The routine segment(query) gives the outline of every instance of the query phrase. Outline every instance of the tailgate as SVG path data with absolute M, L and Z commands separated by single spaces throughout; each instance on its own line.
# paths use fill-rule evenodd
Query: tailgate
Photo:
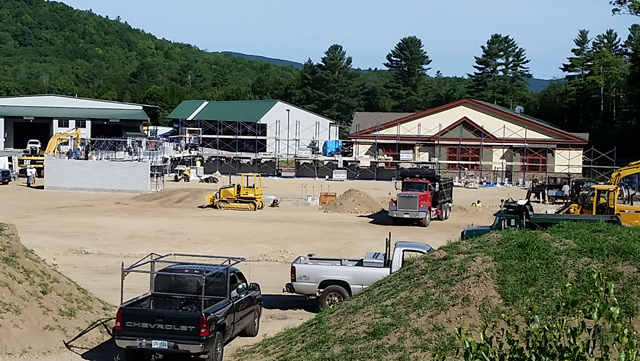
M 185 340 L 195 341 L 201 339 L 200 334 L 200 322 L 201 314 L 197 312 L 189 312 L 158 309 L 132 308 L 124 307 L 122 310 L 122 330 L 117 332 L 117 336 L 132 337 L 159 340 Z

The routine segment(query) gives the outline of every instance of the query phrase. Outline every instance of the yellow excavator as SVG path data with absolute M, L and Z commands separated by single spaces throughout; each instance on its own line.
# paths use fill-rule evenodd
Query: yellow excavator
M 40 177 L 44 171 L 44 163 L 45 155 L 56 155 L 59 151 L 59 145 L 69 141 L 69 138 L 73 138 L 73 144 L 68 145 L 74 149 L 81 145 L 81 128 L 76 128 L 76 129 L 58 133 L 51 137 L 43 153 L 40 148 L 35 147 L 31 147 L 25 151 L 25 154 L 18 158 L 18 165 L 20 169 L 25 169 L 29 166 L 33 166 L 38 173 Z
M 242 181 L 238 184 L 233 184 L 220 188 L 218 192 L 207 194 L 205 206 L 209 206 L 220 209 L 239 210 L 247 210 L 254 211 L 264 209 L 261 174 L 245 173 L 240 175 Z
M 640 172 L 640 161 L 636 161 L 614 171 L 607 183 L 603 185 L 594 185 L 587 194 L 579 197 L 577 201 L 563 208 L 563 213 L 596 215 L 605 214 L 616 214 L 620 216 L 622 224 L 629 226 L 640 226 L 640 206 L 633 206 L 633 195 L 629 192 L 623 192 L 625 196 L 619 197 L 622 190 L 620 184 L 622 179 L 627 176 Z M 621 197 L 621 203 L 618 201 Z

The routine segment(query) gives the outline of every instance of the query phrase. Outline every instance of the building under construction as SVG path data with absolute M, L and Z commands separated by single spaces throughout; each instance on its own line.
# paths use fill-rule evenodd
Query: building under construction
M 330 177 L 335 169 L 346 170 L 348 179 L 387 180 L 396 178 L 399 169 L 427 165 L 436 167 L 439 172 L 460 180 L 471 177 L 485 182 L 521 184 L 534 179 L 560 182 L 564 179 L 598 175 L 615 168 L 615 151 L 601 153 L 592 148 L 584 150 L 588 143 L 588 134 L 567 132 L 541 120 L 526 115 L 521 107 L 513 111 L 496 105 L 469 99 L 462 100 L 419 113 L 356 113 L 350 129 L 341 132 L 350 134 L 341 146 L 330 152 L 322 150 L 324 143 L 334 143 L 341 131 L 335 122 L 280 101 L 207 102 L 203 101 L 185 101 L 169 115 L 179 133 L 173 140 L 192 150 L 191 157 L 204 157 L 205 174 L 218 171 L 222 173 L 255 172 L 266 174 L 279 174 L 283 168 L 289 168 L 298 177 Z

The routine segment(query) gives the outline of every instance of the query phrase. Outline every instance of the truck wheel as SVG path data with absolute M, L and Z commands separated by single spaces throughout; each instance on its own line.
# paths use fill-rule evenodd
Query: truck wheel
M 325 288 L 322 293 L 320 299 L 320 308 L 332 308 L 332 307 L 348 298 L 348 292 L 341 286 L 334 285 Z
M 444 220 L 448 220 L 450 216 L 451 212 L 451 205 L 449 204 L 447 204 L 443 207 L 445 207 Z
M 439 221 L 444 221 L 446 216 L 446 205 L 442 205 L 440 208 L 440 214 L 436 216 Z
M 224 348 L 223 337 L 222 333 L 218 331 L 215 335 L 214 339 L 209 350 L 207 354 L 207 361 L 223 361 Z
M 128 361 L 142 361 L 144 357 L 144 350 L 129 349 L 125 349 L 125 360 Z
M 430 211 L 427 211 L 426 215 L 425 217 L 421 219 L 420 224 L 424 227 L 428 227 L 430 223 L 431 219 L 431 216 Z
M 256 304 L 252 318 L 252 322 L 241 332 L 240 336 L 245 337 L 254 337 L 258 335 L 259 331 L 261 311 L 261 306 Z

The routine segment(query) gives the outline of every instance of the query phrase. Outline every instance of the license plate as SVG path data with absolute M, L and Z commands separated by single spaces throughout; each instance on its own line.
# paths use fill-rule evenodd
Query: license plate
M 152 340 L 152 348 L 157 349 L 166 349 L 168 348 L 168 344 L 167 341 L 160 341 Z
M 409 218 L 409 215 L 408 214 L 404 214 L 404 218 Z

